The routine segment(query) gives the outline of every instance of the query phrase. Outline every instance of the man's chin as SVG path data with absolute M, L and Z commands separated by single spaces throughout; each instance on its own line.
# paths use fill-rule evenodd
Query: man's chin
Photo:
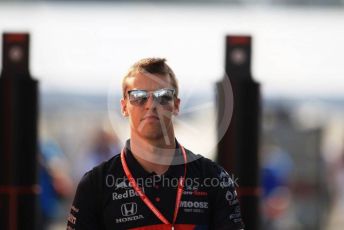
M 140 130 L 136 130 L 136 133 L 138 133 L 138 135 L 145 139 L 155 141 L 153 140 L 158 140 L 165 139 L 164 134 L 167 135 L 168 132 L 169 134 L 169 128 L 171 127 L 166 127 L 166 132 L 164 132 L 162 126 L 161 128 L 161 124 L 149 124 L 151 125 L 146 125 Z
M 158 140 L 164 138 L 163 133 L 162 134 L 161 129 L 159 133 L 158 131 L 156 132 L 142 132 L 141 135 L 143 138 L 151 140 Z

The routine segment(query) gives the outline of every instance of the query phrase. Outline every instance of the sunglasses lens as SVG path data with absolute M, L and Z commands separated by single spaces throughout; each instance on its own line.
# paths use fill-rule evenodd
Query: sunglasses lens
M 174 89 L 161 89 L 153 92 L 153 97 L 155 100 L 157 102 L 162 105 L 166 105 L 170 103 L 173 99 L 174 93 Z M 141 105 L 145 104 L 148 99 L 149 95 L 149 94 L 147 91 L 143 90 L 131 90 L 133 91 L 128 91 L 129 99 L 130 103 L 134 105 Z
M 162 89 L 155 92 L 154 91 L 154 96 L 159 104 L 163 105 L 167 105 L 169 103 L 173 100 L 174 90 L 170 89 Z
M 130 102 L 134 105 L 142 105 L 147 101 L 148 97 L 148 95 L 146 91 L 138 90 L 134 90 L 129 92 L 129 98 Z

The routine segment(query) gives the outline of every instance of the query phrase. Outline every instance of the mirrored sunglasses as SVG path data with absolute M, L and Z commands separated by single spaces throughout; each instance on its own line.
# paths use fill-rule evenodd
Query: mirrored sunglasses
M 153 99 L 161 105 L 166 105 L 170 103 L 175 95 L 175 89 L 163 88 L 165 89 L 160 89 L 155 91 L 139 90 L 140 89 L 133 90 L 129 90 L 128 92 L 128 96 L 129 100 L 132 105 L 143 105 L 147 102 L 150 95 L 153 95 Z

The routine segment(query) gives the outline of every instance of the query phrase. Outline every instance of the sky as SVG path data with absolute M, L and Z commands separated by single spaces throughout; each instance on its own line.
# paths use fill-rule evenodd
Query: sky
M 183 91 L 192 88 L 203 89 L 207 91 L 213 90 L 215 82 L 222 78 L 224 71 L 225 35 L 251 35 L 253 39 L 253 51 L 252 72 L 255 80 L 261 83 L 263 96 L 279 96 L 294 97 L 311 96 L 344 97 L 344 68 L 342 56 L 344 52 L 344 8 L 306 8 L 255 6 L 211 5 L 207 4 L 197 5 L 184 4 L 180 5 L 157 4 L 95 3 L 84 4 L 48 3 L 39 2 L 28 4 L 18 4 L 0 3 L 0 32 L 12 32 L 26 31 L 31 33 L 31 74 L 41 82 L 41 86 L 44 91 L 65 91 L 83 93 L 105 93 L 113 89 L 120 91 L 120 81 L 130 65 L 142 57 L 165 57 L 176 73 Z

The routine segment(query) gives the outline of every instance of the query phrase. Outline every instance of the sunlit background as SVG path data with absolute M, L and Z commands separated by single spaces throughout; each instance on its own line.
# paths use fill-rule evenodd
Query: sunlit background
M 260 150 L 262 185 L 268 191 L 261 200 L 264 229 L 342 229 L 344 222 L 344 118 L 344 67 L 343 63 L 344 45 L 344 0 L 305 0 L 299 1 L 241 0 L 203 1 L 199 0 L 179 1 L 160 1 L 0 1 L 0 32 L 30 32 L 30 69 L 33 76 L 40 81 L 40 139 L 44 161 L 52 174 L 63 165 L 64 176 L 59 174 L 58 180 L 67 187 L 77 182 L 86 170 L 90 170 L 99 159 L 91 156 L 99 146 L 108 145 L 111 154 L 118 152 L 129 134 L 127 123 L 119 114 L 119 101 L 121 94 L 121 79 L 131 64 L 143 57 L 165 57 L 177 76 L 181 89 L 182 109 L 180 117 L 176 118 L 177 138 L 194 151 L 214 159 L 216 143 L 215 84 L 224 74 L 225 35 L 252 35 L 253 41 L 252 74 L 262 87 L 263 112 Z M 60 191 L 59 199 L 45 211 L 50 229 L 64 229 L 70 203 L 71 189 Z M 57 176 L 51 175 L 53 181 Z

